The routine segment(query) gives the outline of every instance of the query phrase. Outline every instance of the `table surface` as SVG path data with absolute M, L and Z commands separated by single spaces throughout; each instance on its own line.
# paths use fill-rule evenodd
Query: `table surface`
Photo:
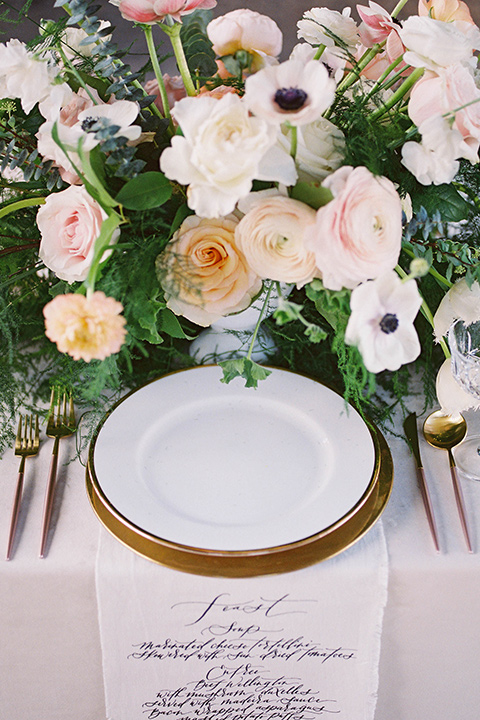
M 389 563 L 388 601 L 384 617 L 377 710 L 374 720 L 453 720 L 477 720 L 480 697 L 478 599 L 480 595 L 480 483 L 462 480 L 476 553 L 467 553 L 457 513 L 445 453 L 430 447 L 421 439 L 422 455 L 440 531 L 441 556 L 434 551 L 417 483 L 413 459 L 402 437 L 387 435 L 396 470 L 391 499 L 382 517 L 388 547 Z M 95 561 L 100 534 L 105 532 L 91 509 L 85 488 L 85 469 L 78 461 L 64 464 L 74 448 L 74 438 L 62 441 L 57 488 L 47 558 L 38 559 L 43 502 L 51 450 L 51 441 L 44 441 L 38 458 L 28 461 L 23 502 L 12 561 L 0 563 L 0 703 L 2 720 L 33 717 L 37 720 L 105 720 L 105 711 L 95 583 Z M 0 464 L 0 542 L 6 548 L 10 513 L 18 464 L 13 452 L 6 453 Z M 480 414 L 467 413 L 469 432 L 480 431 Z M 409 409 L 420 411 L 421 398 L 413 398 L 408 404 Z

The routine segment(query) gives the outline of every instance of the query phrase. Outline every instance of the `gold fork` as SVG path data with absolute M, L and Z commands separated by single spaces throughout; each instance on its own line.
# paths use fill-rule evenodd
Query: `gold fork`
M 9 536 L 6 556 L 6 560 L 10 560 L 12 553 L 22 497 L 25 467 L 26 458 L 37 454 L 39 449 L 39 426 L 38 415 L 25 416 L 24 424 L 22 421 L 22 416 L 20 415 L 15 443 L 15 455 L 21 457 L 12 511 Z
M 58 403 L 56 397 L 57 393 L 55 388 L 52 388 L 51 402 L 48 416 L 46 433 L 48 437 L 54 437 L 54 443 L 45 498 L 43 515 L 40 554 L 40 558 L 44 558 L 51 518 L 56 481 L 60 439 L 66 437 L 73 435 L 76 430 L 76 424 L 73 401 L 71 394 L 64 393 L 62 398 L 59 394 Z

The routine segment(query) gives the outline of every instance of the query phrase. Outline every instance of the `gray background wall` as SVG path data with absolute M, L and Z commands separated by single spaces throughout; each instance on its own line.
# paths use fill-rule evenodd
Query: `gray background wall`
M 213 12 L 214 16 L 222 15 L 234 9 L 245 7 L 270 16 L 278 23 L 284 33 L 284 56 L 288 55 L 296 40 L 296 24 L 304 12 L 313 7 L 325 7 L 341 11 L 347 4 L 352 7 L 352 16 L 358 20 L 355 8 L 357 4 L 368 5 L 368 0 L 359 0 L 359 3 L 351 0 L 218 0 L 217 5 Z M 133 24 L 122 19 L 117 8 L 105 0 L 100 0 L 101 9 L 98 16 L 111 21 L 116 27 L 114 39 L 119 47 L 128 47 L 133 41 L 131 65 L 135 67 L 139 66 L 145 58 L 144 42 L 138 31 L 134 29 Z M 4 42 L 11 37 L 17 37 L 21 39 L 28 39 L 37 33 L 34 23 L 30 21 L 25 21 L 18 27 L 0 23 L 0 42 Z M 41 18 L 55 18 L 63 15 L 64 11 L 53 8 L 54 0 L 33 0 L 30 12 L 31 18 L 37 21 Z M 468 0 L 468 4 L 475 20 L 480 27 L 480 0 Z M 23 0 L 10 0 L 6 2 L 0 1 L 0 12 L 9 5 L 19 9 L 23 4 Z M 397 0 L 376 0 L 389 11 L 395 7 Z M 409 9 L 411 14 L 417 12 L 417 0 L 408 0 L 404 13 Z M 164 38 L 163 33 L 157 28 L 155 36 L 158 43 Z M 169 51 L 168 40 L 162 48 L 165 52 Z M 173 69 L 171 63 L 166 68 L 169 72 Z

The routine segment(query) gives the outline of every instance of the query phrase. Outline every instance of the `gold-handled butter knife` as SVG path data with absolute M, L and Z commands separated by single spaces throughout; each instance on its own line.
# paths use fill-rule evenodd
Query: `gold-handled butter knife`
M 415 459 L 420 490 L 425 508 L 428 521 L 436 551 L 440 552 L 437 530 L 431 501 L 420 453 L 418 437 L 417 418 L 415 413 L 411 413 L 405 420 L 403 425 L 405 433 Z

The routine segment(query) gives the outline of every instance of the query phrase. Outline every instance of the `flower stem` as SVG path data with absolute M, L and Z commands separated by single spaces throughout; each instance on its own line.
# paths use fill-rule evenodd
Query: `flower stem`
M 98 105 L 98 102 L 85 82 L 72 63 L 68 59 L 65 54 L 63 50 L 59 45 L 57 48 L 65 67 L 75 78 L 79 84 L 83 88 L 94 105 Z
M 262 322 L 264 318 L 265 313 L 268 307 L 268 304 L 272 290 L 274 285 L 273 280 L 269 285 L 258 319 L 252 336 L 246 358 L 247 360 L 251 360 L 251 356 L 252 356 L 256 339 Z
M 150 25 L 144 25 L 143 28 L 150 57 L 157 82 L 162 103 L 165 117 L 171 121 L 170 107 L 169 106 L 168 98 L 156 50 L 153 39 L 152 26 Z
M 416 68 L 411 74 L 400 86 L 393 94 L 386 103 L 385 103 L 373 113 L 372 112 L 371 119 L 373 120 L 377 119 L 387 112 L 399 102 L 417 81 L 423 74 L 425 70 L 424 68 Z
M 361 72 L 375 57 L 381 49 L 383 49 L 385 42 L 379 43 L 372 46 L 372 48 L 368 49 L 356 64 L 344 77 L 337 87 L 337 92 L 342 92 L 347 89 L 358 80 Z
M 320 44 L 318 47 L 313 59 L 318 60 L 320 59 L 324 52 L 326 48 L 325 44 Z
M 194 96 L 197 94 L 195 88 L 188 66 L 180 36 L 181 28 L 181 23 L 176 23 L 173 25 L 160 25 L 161 28 L 170 38 L 179 71 L 186 89 L 187 95 Z
M 291 132 L 291 142 L 290 153 L 291 157 L 295 160 L 297 151 L 298 141 L 298 131 L 296 126 L 290 126 Z
M 430 309 L 422 295 L 422 304 L 420 310 L 433 329 L 434 329 L 434 322 L 432 313 Z M 450 356 L 450 352 L 447 344 L 444 338 L 441 338 L 439 341 L 441 347 L 447 360 Z M 402 279 L 406 280 L 408 277 L 408 275 L 398 264 L 395 269 Z
M 396 6 L 391 13 L 392 18 L 396 17 L 406 4 L 407 4 L 408 0 L 399 0 L 399 1 Z
M 43 205 L 46 199 L 43 195 L 42 197 L 35 197 L 17 201 L 10 204 L 0 209 L 0 219 L 4 217 L 13 212 L 15 212 L 24 208 L 33 206 L 38 205 Z

